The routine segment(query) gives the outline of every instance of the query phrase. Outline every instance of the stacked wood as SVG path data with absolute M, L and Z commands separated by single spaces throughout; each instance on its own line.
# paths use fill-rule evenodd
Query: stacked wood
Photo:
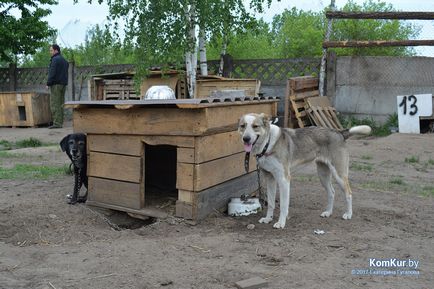
M 298 77 L 290 78 L 287 83 L 287 94 L 285 98 L 285 108 L 284 123 L 285 127 L 290 127 L 294 128 L 299 127 L 304 127 L 312 125 L 326 127 L 339 130 L 343 128 L 337 117 L 335 108 L 332 107 L 327 96 L 319 97 L 318 84 L 318 78 L 310 76 L 305 76 L 303 77 Z

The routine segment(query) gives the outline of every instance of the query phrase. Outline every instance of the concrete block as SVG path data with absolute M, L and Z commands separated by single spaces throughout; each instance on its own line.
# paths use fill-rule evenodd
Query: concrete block
M 268 282 L 265 280 L 259 277 L 256 277 L 252 278 L 236 282 L 235 284 L 237 288 L 242 289 L 254 289 L 263 288 L 268 286 Z

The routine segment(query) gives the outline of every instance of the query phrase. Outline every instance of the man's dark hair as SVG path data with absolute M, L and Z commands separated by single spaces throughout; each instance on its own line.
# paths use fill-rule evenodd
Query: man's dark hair
M 57 50 L 60 54 L 61 51 L 59 45 L 55 44 L 52 44 L 51 46 L 53 50 Z

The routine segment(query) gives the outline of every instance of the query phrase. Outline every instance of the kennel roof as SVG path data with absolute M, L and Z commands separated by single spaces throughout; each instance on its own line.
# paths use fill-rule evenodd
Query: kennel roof
M 69 108 L 102 107 L 114 107 L 120 109 L 127 109 L 136 107 L 159 106 L 174 106 L 181 108 L 189 109 L 210 107 L 230 105 L 238 105 L 258 103 L 262 103 L 275 102 L 279 101 L 279 97 L 269 96 L 258 96 L 254 97 L 216 97 L 188 99 L 160 100 L 117 100 L 95 101 L 69 101 L 65 103 L 65 107 Z

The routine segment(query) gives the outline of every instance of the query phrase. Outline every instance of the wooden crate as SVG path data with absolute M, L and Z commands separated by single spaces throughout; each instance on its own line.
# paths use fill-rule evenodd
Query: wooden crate
M 258 96 L 260 88 L 260 81 L 256 79 L 240 79 L 226 78 L 214 76 L 208 76 L 210 77 L 201 78 L 197 79 L 195 95 L 194 99 L 195 98 L 203 98 L 210 97 L 212 93 L 216 91 L 227 90 L 242 90 L 245 92 L 245 96 L 250 97 L 254 97 Z
M 103 100 L 109 100 L 113 99 L 122 100 L 136 99 L 140 99 L 140 95 L 136 95 L 133 79 L 105 79 L 100 83 L 102 84 Z
M 52 120 L 50 106 L 50 95 L 46 93 L 28 92 L 0 92 L 0 126 L 19 126 L 32 127 L 44 124 L 49 124 Z
M 197 221 L 205 217 L 216 209 L 224 208 L 231 197 L 238 197 L 244 193 L 251 193 L 257 190 L 256 169 L 254 158 L 250 162 L 249 174 L 244 171 L 244 151 L 237 129 L 238 120 L 241 115 L 251 112 L 262 112 L 273 116 L 277 114 L 277 99 L 265 99 L 219 103 L 181 102 L 177 100 L 159 105 L 155 102 L 147 104 L 139 101 L 133 102 L 70 102 L 66 105 L 74 108 L 73 118 L 74 132 L 85 132 L 88 138 L 89 170 L 89 189 L 88 204 L 123 211 L 134 214 L 161 217 L 171 214 Z M 154 159 L 158 149 L 163 157 L 167 149 L 173 157 L 165 157 L 159 160 Z M 171 202 L 173 211 L 167 209 L 166 202 Z M 159 173 L 166 168 L 169 173 Z M 165 187 L 156 191 L 154 187 Z

